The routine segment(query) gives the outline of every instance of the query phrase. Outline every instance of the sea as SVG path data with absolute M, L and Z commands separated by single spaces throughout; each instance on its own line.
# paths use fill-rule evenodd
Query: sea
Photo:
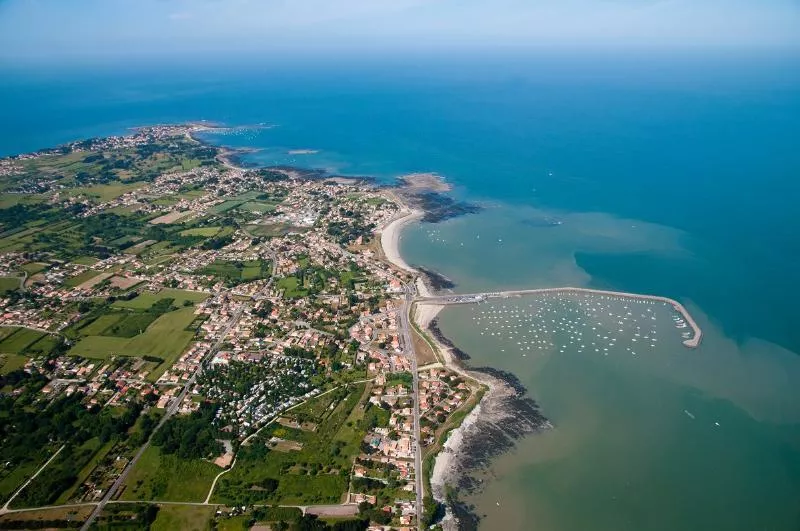
M 667 296 L 683 303 L 704 331 L 699 349 L 685 348 L 683 331 L 669 307 L 598 296 L 530 296 L 448 308 L 439 315 L 440 330 L 471 357 L 468 364 L 506 370 L 518 379 L 553 427 L 521 438 L 483 469 L 474 471 L 480 488 L 455 493 L 480 517 L 480 530 L 800 530 L 800 126 L 800 54 L 774 51 L 699 50 L 626 52 L 540 50 L 427 56 L 309 59 L 242 57 L 187 62 L 86 65 L 2 65 L 0 80 L 0 156 L 21 153 L 77 139 L 125 133 L 132 126 L 206 120 L 227 127 L 203 136 L 211 144 L 250 149 L 241 158 L 249 164 L 312 167 L 343 175 L 368 176 L 388 185 L 407 172 L 435 172 L 452 185 L 455 199 L 481 206 L 480 212 L 408 227 L 400 240 L 405 260 L 448 276 L 459 293 L 558 286 L 586 287 Z

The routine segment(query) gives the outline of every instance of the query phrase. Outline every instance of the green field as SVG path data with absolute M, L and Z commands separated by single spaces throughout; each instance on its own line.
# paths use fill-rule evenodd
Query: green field
M 247 211 L 252 212 L 266 213 L 274 211 L 279 203 L 272 202 L 258 201 L 249 201 L 249 202 L 242 204 L 240 208 Z
M 102 272 L 90 269 L 75 276 L 65 280 L 64 283 L 67 286 L 72 287 L 76 287 L 93 278 L 103 273 Z
M 28 273 L 29 276 L 40 272 L 45 269 L 49 265 L 46 263 L 36 262 L 32 262 L 22 265 L 21 269 Z
M 145 451 L 127 478 L 121 500 L 147 500 L 201 502 L 205 500 L 214 478 L 223 470 L 211 463 L 201 459 L 184 460 L 172 455 L 162 454 L 159 448 L 151 445 Z
M 228 200 L 215 206 L 211 207 L 210 211 L 216 214 L 221 214 L 238 207 L 245 202 L 242 200 Z
M 103 331 L 119 321 L 124 316 L 121 314 L 114 313 L 102 315 L 90 323 L 82 327 L 79 331 L 80 335 L 84 336 L 101 335 Z
M 15 370 L 20 369 L 24 366 L 28 359 L 27 356 L 16 354 L 0 354 L 0 375 L 5 375 Z
M 290 277 L 285 277 L 278 280 L 276 285 L 279 290 L 284 290 L 284 298 L 294 298 L 303 297 L 308 294 L 307 290 L 303 289 L 297 277 L 289 276 Z
M 258 503 L 305 504 L 340 503 L 348 487 L 349 473 L 354 457 L 358 454 L 360 442 L 365 432 L 357 428 L 351 420 L 363 414 L 363 407 L 360 403 L 365 391 L 365 384 L 359 384 L 348 388 L 342 388 L 309 402 L 321 401 L 325 407 L 308 406 L 305 411 L 322 411 L 319 416 L 308 415 L 317 425 L 317 431 L 306 431 L 289 428 L 276 423 L 268 427 L 248 446 L 240 448 L 236 466 L 218 482 L 213 499 L 221 503 L 234 504 Z M 290 452 L 271 451 L 265 443 L 272 436 L 303 443 L 302 450 Z
M 37 341 L 30 345 L 25 349 L 25 353 L 32 356 L 44 355 L 48 355 L 59 345 L 60 341 L 59 337 L 53 334 L 45 334 Z
M 4 338 L 0 343 L 0 353 L 18 354 L 24 351 L 29 346 L 47 334 L 46 333 L 24 328 L 19 328 L 12 334 Z
M 180 236 L 193 236 L 212 237 L 219 233 L 222 227 L 216 226 L 211 226 L 209 227 L 203 227 L 188 229 L 180 232 Z
M 119 183 L 74 188 L 69 191 L 70 195 L 83 195 L 103 202 L 110 201 L 133 190 L 143 187 L 146 183 Z
M 97 359 L 105 359 L 112 355 L 135 357 L 150 356 L 157 357 L 165 361 L 147 377 L 152 381 L 156 380 L 181 354 L 194 336 L 194 332 L 185 330 L 195 319 L 194 308 L 188 307 L 166 313 L 157 318 L 143 333 L 130 338 L 124 337 L 113 337 L 92 335 L 84 337 L 70 350 L 68 354 Z
M 75 264 L 91 266 L 95 264 L 99 261 L 97 258 L 89 256 L 80 256 L 70 261 Z
M 155 521 L 151 524 L 150 531 L 173 531 L 177 530 L 186 531 L 204 531 L 212 529 L 211 522 L 215 509 L 213 506 L 187 506 L 161 505 Z
M 141 293 L 136 297 L 128 301 L 120 300 L 113 303 L 112 307 L 117 308 L 125 308 L 137 310 L 146 310 L 152 307 L 158 301 L 169 298 L 174 299 L 173 305 L 180 308 L 187 301 L 194 303 L 201 302 L 210 296 L 206 293 L 172 289 L 163 289 L 155 294 L 147 291 Z
M 216 277 L 223 280 L 232 285 L 242 282 L 246 282 L 270 277 L 271 271 L 271 266 L 269 261 L 256 260 L 255 261 L 235 262 L 230 262 L 216 261 L 201 269 L 199 273 Z
M 20 285 L 21 278 L 16 276 L 12 276 L 10 277 L 0 277 L 0 293 L 7 291 L 13 291 L 19 289 Z

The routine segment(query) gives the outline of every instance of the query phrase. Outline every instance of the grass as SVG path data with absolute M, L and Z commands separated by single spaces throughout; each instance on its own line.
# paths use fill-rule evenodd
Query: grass
M 251 518 L 251 515 L 241 515 L 217 520 L 217 531 L 247 531 L 249 528 L 248 524 Z
M 12 334 L 8 336 L 0 342 L 0 353 L 18 354 L 24 351 L 29 346 L 36 342 L 46 334 L 41 332 L 25 328 L 19 328 Z
M 211 522 L 215 509 L 213 506 L 186 506 L 162 505 L 155 520 L 150 527 L 150 531 L 172 531 L 176 530 L 189 531 L 204 531 L 212 529 Z
M 56 335 L 50 334 L 46 334 L 25 349 L 25 353 L 32 356 L 45 355 L 49 355 L 58 345 L 60 341 Z
M 190 229 L 185 230 L 180 232 L 180 236 L 191 236 L 212 237 L 219 233 L 222 227 L 216 226 L 212 226 L 210 227 L 202 227 Z
M 105 330 L 119 321 L 124 315 L 117 313 L 110 313 L 102 315 L 87 325 L 79 329 L 79 335 L 86 336 L 101 335 Z
M 23 367 L 29 358 L 25 356 L 17 354 L 0 354 L 0 375 L 5 375 Z
M 154 382 L 180 355 L 194 336 L 193 332 L 185 330 L 195 319 L 194 309 L 190 307 L 176 310 L 162 315 L 151 324 L 143 333 L 130 338 L 121 337 L 93 336 L 84 337 L 70 350 L 68 354 L 97 359 L 105 359 L 112 355 L 117 355 L 133 357 L 152 356 L 165 360 L 147 377 Z
M 285 223 L 271 223 L 269 224 L 247 225 L 245 228 L 248 233 L 255 237 L 273 237 L 282 236 L 293 230 L 300 230 L 298 229 L 294 229 L 293 226 Z
M 284 291 L 284 298 L 297 298 L 306 296 L 308 292 L 300 286 L 299 279 L 293 276 L 290 276 L 279 279 L 277 283 L 277 288 Z
M 20 285 L 21 278 L 16 276 L 12 276 L 10 277 L 0 277 L 0 293 L 7 291 L 13 291 L 19 289 Z
M 24 271 L 27 272 L 29 276 L 31 276 L 44 270 L 48 265 L 47 263 L 36 262 L 33 262 L 25 264 L 20 268 Z
M 121 499 L 129 501 L 136 500 L 178 501 L 185 502 L 203 502 L 215 477 L 222 469 L 211 463 L 200 459 L 185 460 L 172 455 L 162 454 L 159 448 L 151 445 L 145 451 L 127 478 Z
M 75 264 L 91 266 L 95 264 L 99 261 L 97 258 L 89 256 L 81 256 L 70 261 Z
M 126 193 L 144 186 L 144 183 L 121 183 L 117 183 L 75 188 L 70 190 L 70 194 L 74 196 L 79 195 L 84 195 L 103 202 L 110 201 Z
M 79 274 L 64 281 L 64 284 L 69 287 L 76 287 L 93 278 L 103 273 L 102 271 L 98 271 L 89 269 Z
M 210 211 L 216 214 L 220 214 L 228 211 L 238 207 L 245 202 L 241 200 L 229 200 L 212 207 Z
M 234 262 L 215 261 L 201 270 L 201 273 L 223 279 L 230 283 L 246 282 L 259 279 L 268 278 L 271 274 L 269 261 L 254 260 L 256 261 Z
M 117 308 L 124 308 L 138 310 L 147 310 L 160 300 L 168 298 L 174 299 L 173 306 L 181 307 L 187 301 L 194 303 L 201 302 L 210 296 L 205 293 L 196 292 L 173 289 L 163 289 L 157 293 L 143 292 L 133 299 L 126 301 L 119 300 L 113 303 L 112 307 Z
M 278 203 L 257 201 L 251 201 L 243 204 L 240 208 L 251 212 L 256 212 L 265 213 L 274 211 Z

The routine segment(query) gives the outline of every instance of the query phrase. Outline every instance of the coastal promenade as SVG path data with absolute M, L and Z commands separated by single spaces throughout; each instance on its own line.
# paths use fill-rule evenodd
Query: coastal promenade
M 661 296 L 650 295 L 585 288 L 567 287 L 557 287 L 555 288 L 547 288 L 491 292 L 451 295 L 418 297 L 414 302 L 422 304 L 448 305 L 477 303 L 494 298 L 506 298 L 530 295 L 538 295 L 551 294 L 558 295 L 581 294 L 596 295 L 620 299 L 625 299 L 663 303 L 672 306 L 682 317 L 691 328 L 694 336 L 682 342 L 687 348 L 697 348 L 702 338 L 702 330 L 685 307 L 676 300 Z

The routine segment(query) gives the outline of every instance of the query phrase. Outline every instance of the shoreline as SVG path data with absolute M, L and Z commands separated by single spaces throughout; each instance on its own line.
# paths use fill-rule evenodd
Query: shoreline
M 436 326 L 437 315 L 446 305 L 415 302 L 412 307 L 411 321 L 431 344 L 443 366 L 465 378 L 477 383 L 483 394 L 459 425 L 448 433 L 441 449 L 436 453 L 429 481 L 433 499 L 444 507 L 445 515 L 440 523 L 445 530 L 476 529 L 479 519 L 472 509 L 450 494 L 450 487 L 456 487 L 466 492 L 474 492 L 480 485 L 470 477 L 470 473 L 486 468 L 492 458 L 511 449 L 518 438 L 551 426 L 541 414 L 535 402 L 526 395 L 526 390 L 513 375 L 487 367 L 481 368 L 468 367 L 463 363 L 469 357 L 443 336 Z M 402 271 L 413 275 L 417 293 L 424 297 L 434 297 L 434 290 L 426 282 L 427 274 L 409 265 L 400 254 L 399 241 L 403 227 L 425 218 L 424 210 L 410 207 L 396 194 L 391 193 L 391 199 L 401 206 L 401 212 L 379 231 L 381 246 L 386 260 Z

